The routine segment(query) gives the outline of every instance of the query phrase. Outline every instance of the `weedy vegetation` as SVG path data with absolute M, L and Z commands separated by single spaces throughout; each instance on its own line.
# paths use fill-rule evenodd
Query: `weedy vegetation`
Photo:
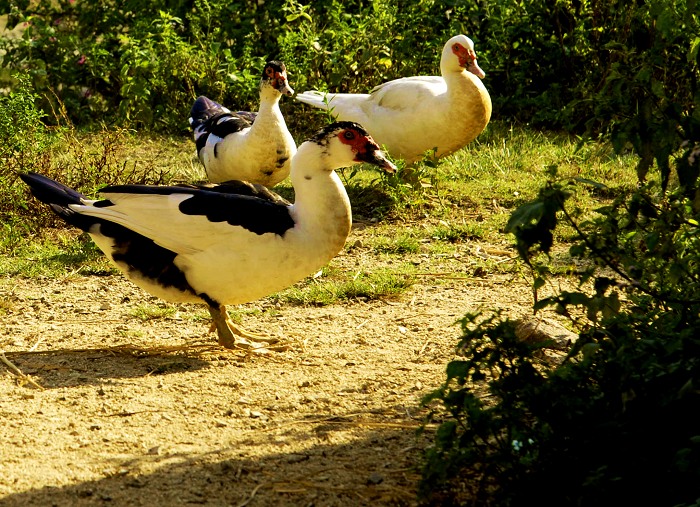
M 144 321 L 172 318 L 177 314 L 177 309 L 173 306 L 162 303 L 160 304 L 143 304 L 139 305 L 131 311 L 131 315 L 143 321 Z
M 410 267 L 406 266 L 402 269 L 379 269 L 369 273 L 363 271 L 351 272 L 341 272 L 336 269 L 324 269 L 319 276 L 313 277 L 308 281 L 288 289 L 272 297 L 273 301 L 287 303 L 320 306 L 355 300 L 391 299 L 400 295 L 415 282 Z

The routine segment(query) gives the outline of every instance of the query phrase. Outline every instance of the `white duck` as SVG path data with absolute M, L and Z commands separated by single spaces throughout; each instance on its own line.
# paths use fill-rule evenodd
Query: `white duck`
M 291 178 L 296 198 L 294 204 L 287 203 L 269 191 L 237 183 L 205 186 L 183 185 L 179 186 L 120 185 L 103 188 L 104 200 L 89 200 L 75 190 L 35 173 L 22 174 L 21 178 L 29 185 L 34 196 L 46 203 L 67 222 L 88 232 L 98 246 L 129 279 L 148 292 L 171 302 L 197 302 L 207 304 L 217 330 L 220 344 L 227 348 L 252 346 L 246 338 L 257 340 L 261 338 L 236 327 L 229 318 L 224 305 L 249 302 L 283 289 L 317 271 L 341 250 L 351 228 L 351 209 L 347 194 L 334 169 L 362 162 L 374 164 L 392 172 L 395 168 L 384 156 L 379 147 L 361 126 L 350 122 L 338 122 L 326 127 L 300 146 L 291 163 Z
M 265 64 L 260 84 L 260 104 L 258 113 L 243 111 L 234 112 L 202 95 L 197 98 L 191 110 L 189 122 L 194 134 L 198 156 L 204 167 L 209 180 L 215 183 L 237 179 L 272 187 L 287 177 L 290 170 L 290 161 L 296 150 L 296 144 L 288 130 L 279 106 L 279 101 L 282 95 L 290 96 L 294 93 L 287 81 L 286 67 L 282 62 L 273 60 Z
M 296 96 L 297 100 L 322 109 L 329 110 L 340 120 L 354 121 L 362 124 L 377 142 L 384 147 L 392 157 L 405 159 L 408 164 L 421 160 L 426 151 L 437 148 L 436 156 L 443 157 L 457 151 L 478 136 L 489 122 L 492 109 L 491 99 L 481 80 L 486 75 L 477 64 L 472 40 L 464 35 L 458 35 L 448 40 L 443 49 L 440 64 L 442 77 L 434 76 L 419 76 L 402 78 L 387 82 L 376 87 L 368 94 L 323 93 L 316 91 L 307 91 Z

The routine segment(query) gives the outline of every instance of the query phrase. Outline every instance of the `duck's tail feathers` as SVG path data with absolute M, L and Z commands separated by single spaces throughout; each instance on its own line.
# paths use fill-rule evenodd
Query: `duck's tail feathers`
M 199 96 L 195 101 L 190 111 L 189 124 L 193 131 L 213 117 L 225 113 L 230 113 L 230 110 L 218 103 L 204 96 Z
M 335 94 L 316 91 L 306 91 L 295 96 L 296 100 L 321 109 L 328 110 L 333 108 L 332 101 L 335 95 Z
M 85 231 L 89 231 L 92 226 L 97 222 L 93 217 L 82 215 L 69 206 L 76 205 L 86 204 L 87 197 L 73 189 L 54 180 L 34 172 L 19 174 L 20 178 L 29 186 L 32 194 L 40 201 L 49 205 L 54 212 L 68 223 Z

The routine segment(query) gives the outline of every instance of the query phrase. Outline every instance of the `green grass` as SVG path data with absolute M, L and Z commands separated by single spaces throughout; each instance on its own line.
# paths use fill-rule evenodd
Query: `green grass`
M 174 317 L 178 310 L 176 307 L 167 305 L 163 303 L 157 304 L 141 304 L 129 312 L 131 316 L 135 317 L 143 321 L 165 319 Z
M 342 272 L 325 269 L 322 277 L 309 279 L 275 295 L 272 299 L 278 302 L 291 304 L 324 306 L 344 301 L 359 300 L 365 301 L 388 298 L 395 298 L 408 289 L 415 281 L 411 267 L 406 266 L 398 270 L 391 270 L 384 268 L 368 273 L 360 271 L 356 272 Z
M 0 276 L 20 276 L 28 278 L 46 277 L 51 278 L 61 278 L 72 274 L 89 275 L 98 275 L 113 274 L 117 272 L 87 235 L 82 235 L 73 230 L 66 230 L 54 231 L 50 230 L 42 234 L 22 239 L 16 243 L 13 249 L 5 255 L 0 255 Z
M 397 236 L 379 235 L 372 237 L 370 245 L 375 253 L 383 253 L 395 255 L 401 255 L 419 252 L 420 246 L 420 239 L 411 233 L 412 232 L 400 232 Z

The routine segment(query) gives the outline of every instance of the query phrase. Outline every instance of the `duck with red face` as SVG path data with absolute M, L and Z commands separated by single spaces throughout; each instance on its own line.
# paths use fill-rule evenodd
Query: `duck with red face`
M 376 141 L 394 158 L 402 158 L 409 164 L 420 161 L 428 151 L 439 157 L 444 157 L 462 148 L 480 134 L 489 122 L 492 109 L 491 99 L 482 81 L 486 73 L 478 66 L 473 41 L 461 34 L 451 38 L 444 46 L 440 62 L 441 76 L 416 76 L 397 79 L 379 85 L 368 93 L 324 93 L 316 91 L 307 91 L 297 95 L 296 99 L 312 106 L 330 111 L 340 120 L 354 121 L 363 125 Z

